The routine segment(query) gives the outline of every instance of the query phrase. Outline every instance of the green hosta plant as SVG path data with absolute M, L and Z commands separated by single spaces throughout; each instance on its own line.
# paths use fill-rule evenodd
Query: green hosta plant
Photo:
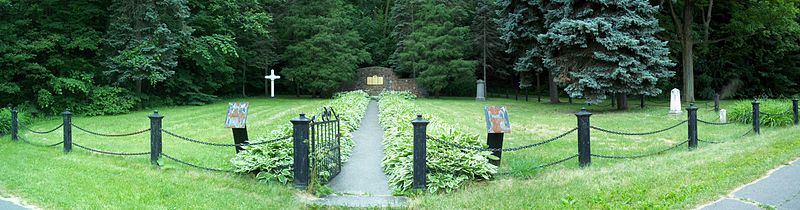
M 759 109 L 762 114 L 760 114 L 760 123 L 764 126 L 775 127 L 792 125 L 793 122 L 792 101 L 783 99 L 772 99 L 768 100 L 760 101 Z M 733 122 L 737 122 L 746 124 L 750 124 L 753 122 L 752 111 L 752 101 L 739 101 L 732 105 L 728 110 L 728 118 Z
M 243 147 L 245 150 L 239 153 L 230 161 L 236 167 L 235 171 L 241 173 L 256 173 L 259 180 L 286 183 L 292 180 L 293 168 L 293 144 L 291 140 L 286 140 L 273 143 Z M 337 94 L 335 98 L 328 103 L 325 107 L 332 107 L 340 119 L 341 142 L 341 157 L 343 162 L 349 158 L 352 149 L 354 145 L 351 134 L 354 130 L 358 129 L 361 120 L 366 112 L 366 108 L 369 102 L 368 94 L 363 91 L 354 91 Z M 258 138 L 261 140 L 268 140 L 291 136 L 293 132 L 291 126 L 287 124 L 279 129 L 271 131 L 266 136 Z M 324 170 L 334 166 L 335 165 L 321 165 L 314 171 L 319 171 L 313 179 L 326 180 L 331 175 Z
M 389 92 L 381 93 L 380 114 L 380 121 L 385 130 L 384 142 L 386 155 L 383 161 L 383 167 L 389 178 L 390 184 L 397 193 L 409 190 L 412 184 L 413 148 L 413 127 L 410 122 L 419 113 L 423 113 L 424 117 L 431 122 L 428 126 L 428 137 L 434 138 L 466 146 L 477 147 L 487 147 L 475 134 L 467 133 L 456 127 L 446 124 L 436 116 L 425 114 L 411 101 L 414 97 L 409 97 L 407 92 Z M 488 159 L 492 153 L 459 149 L 433 141 L 427 141 L 428 188 L 430 192 L 450 191 L 456 188 L 468 180 L 483 180 L 491 178 L 496 172 L 496 166 L 489 164 Z

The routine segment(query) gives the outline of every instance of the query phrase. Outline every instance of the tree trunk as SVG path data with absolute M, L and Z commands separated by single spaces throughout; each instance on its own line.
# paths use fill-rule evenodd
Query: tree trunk
M 683 18 L 682 33 L 681 37 L 682 53 L 683 80 L 683 98 L 685 102 L 695 102 L 694 91 L 693 46 L 693 36 L 692 32 L 694 4 L 693 0 L 686 0 L 684 5 Z
M 300 88 L 299 83 L 295 82 L 296 88 L 296 97 L 299 98 L 300 96 Z
M 246 77 L 247 65 L 245 64 L 246 65 L 242 65 L 242 95 L 243 97 L 247 97 L 246 92 Z
M 536 82 L 536 92 L 535 90 L 537 97 L 537 101 L 540 102 L 541 102 L 541 92 L 540 77 L 540 73 L 537 73 L 536 76 L 537 81 Z
M 628 105 L 627 95 L 618 93 L 616 98 L 617 100 L 617 109 L 620 110 L 628 110 L 629 106 Z
M 550 103 L 560 103 L 560 101 L 558 93 L 557 85 L 554 79 L 555 79 L 555 76 L 552 71 L 548 71 L 549 94 L 550 98 Z
M 142 79 L 138 79 L 137 81 L 136 79 L 135 86 L 136 86 L 135 89 L 137 97 L 142 98 Z M 140 100 L 138 104 L 138 109 L 143 109 L 143 105 L 144 101 L 142 100 Z
M 487 68 L 486 59 L 487 55 L 486 36 L 486 30 L 484 27 L 483 32 L 483 41 L 482 45 L 483 45 L 482 54 L 483 72 L 484 88 L 484 92 L 485 94 L 488 87 L 487 86 L 487 74 L 486 70 Z

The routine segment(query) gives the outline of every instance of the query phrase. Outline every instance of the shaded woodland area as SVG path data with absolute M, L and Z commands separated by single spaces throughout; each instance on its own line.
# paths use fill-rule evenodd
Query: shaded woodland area
M 391 1 L 353 0 L 312 1 L 308 0 L 198 0 L 119 1 L 103 0 L 0 0 L 0 104 L 19 106 L 31 112 L 53 115 L 67 108 L 86 115 L 116 114 L 135 109 L 165 105 L 204 104 L 222 96 L 263 96 L 265 91 L 264 75 L 274 68 L 283 78 L 278 80 L 278 94 L 328 96 L 355 78 L 355 68 L 371 66 L 393 67 L 400 77 L 414 77 L 433 96 L 472 96 L 476 79 L 486 79 L 489 92 L 527 88 L 555 96 L 585 97 L 600 100 L 614 94 L 657 94 L 676 87 L 686 93 L 684 100 L 708 98 L 719 92 L 724 98 L 785 97 L 800 92 L 800 51 L 799 0 L 755 0 L 733 1 L 694 0 L 641 0 L 618 4 L 611 1 L 557 1 L 500 0 L 446 1 L 402 0 Z M 620 58 L 642 63 L 632 78 L 616 77 L 607 66 L 627 66 Z M 601 43 L 612 39 L 633 46 L 645 46 L 652 50 L 637 52 Z M 649 85 L 636 85 L 641 80 L 653 83 Z

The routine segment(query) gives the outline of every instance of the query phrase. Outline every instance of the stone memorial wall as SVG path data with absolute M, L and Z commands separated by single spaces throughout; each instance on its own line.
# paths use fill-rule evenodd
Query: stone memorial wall
M 350 85 L 343 88 L 345 90 L 364 90 L 370 94 L 368 95 L 379 95 L 383 90 L 404 91 L 409 91 L 419 96 L 425 96 L 425 91 L 417 85 L 415 78 L 398 78 L 394 73 L 393 69 L 382 67 L 365 67 L 357 70 L 356 80 Z

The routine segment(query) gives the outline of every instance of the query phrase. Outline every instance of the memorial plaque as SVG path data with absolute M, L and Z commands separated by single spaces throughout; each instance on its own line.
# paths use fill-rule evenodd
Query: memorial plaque
M 511 133 L 511 127 L 507 112 L 506 107 L 502 106 L 485 106 L 485 110 L 486 122 L 488 133 Z
M 370 77 L 367 77 L 367 85 L 383 85 L 384 83 L 383 79 L 385 78 L 375 75 L 374 75 Z
M 246 123 L 248 111 L 249 103 L 247 102 L 230 102 L 229 104 L 227 116 L 225 124 L 225 128 L 246 128 Z

